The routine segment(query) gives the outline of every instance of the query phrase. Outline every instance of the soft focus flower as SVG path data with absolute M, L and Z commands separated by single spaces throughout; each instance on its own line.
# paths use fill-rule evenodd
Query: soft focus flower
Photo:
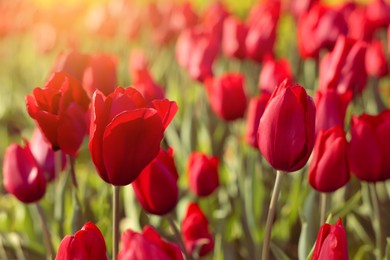
M 266 92 L 262 92 L 258 97 L 251 98 L 248 108 L 246 123 L 245 139 L 248 144 L 255 148 L 258 148 L 258 127 L 266 106 L 271 95 Z
M 387 75 L 388 73 L 388 66 L 387 62 L 382 43 L 381 41 L 373 41 L 368 45 L 365 58 L 365 62 L 366 68 L 368 75 L 376 77 L 381 78 Z
M 314 189 L 321 192 L 332 192 L 344 186 L 350 180 L 350 175 L 348 157 L 348 144 L 343 130 L 337 125 L 325 131 L 320 131 L 317 137 L 313 152 L 313 158 L 310 163 L 309 172 L 309 182 Z
M 260 62 L 262 61 L 264 56 L 273 54 L 273 50 L 276 39 L 276 29 L 279 18 L 281 5 L 280 1 L 266 1 L 256 5 L 252 8 L 248 17 L 248 22 L 249 30 L 246 37 L 245 46 L 248 58 L 250 58 L 255 61 Z
M 86 115 L 89 108 L 90 100 L 78 81 L 68 74 L 63 72 L 53 73 L 53 75 L 43 88 L 35 88 L 32 95 L 26 95 L 26 104 L 29 115 L 34 119 L 47 140 L 51 145 L 53 150 L 60 150 L 72 156 L 76 156 L 87 130 Z
M 358 117 L 354 116 L 352 117 L 351 128 L 351 137 L 349 155 L 350 153 L 350 167 L 355 176 L 361 180 L 371 182 L 383 181 L 390 178 L 390 149 L 388 149 L 390 146 L 390 110 L 386 110 L 380 114 L 375 116 L 364 114 Z
M 340 94 L 334 89 L 327 89 L 323 91 L 317 91 L 315 96 L 316 114 L 316 133 L 322 130 L 326 130 L 336 125 L 337 125 L 344 129 L 344 124 L 347 107 L 352 99 L 352 91 L 348 91 L 344 94 Z
M 108 95 L 114 91 L 117 86 L 117 77 L 116 72 L 117 62 L 116 57 L 106 54 L 96 54 L 90 56 L 89 62 L 85 69 L 83 77 L 83 87 L 91 97 L 95 90 L 100 90 L 103 94 Z
M 46 180 L 43 172 L 32 155 L 29 145 L 26 142 L 25 148 L 16 144 L 12 144 L 5 150 L 3 165 L 3 182 L 5 189 L 19 200 L 25 203 L 29 203 L 38 201 L 44 196 L 46 189 Z
M 210 79 L 206 81 L 206 88 L 211 106 L 214 112 L 221 118 L 227 121 L 235 120 L 244 116 L 247 104 L 247 100 L 244 88 L 244 78 L 242 74 L 236 73 L 227 73 L 216 78 Z
M 331 50 L 334 46 L 338 37 L 341 35 L 346 35 L 348 31 L 348 28 L 343 16 L 336 8 L 326 6 L 319 3 L 313 6 L 310 10 L 303 14 L 301 16 L 298 23 L 298 47 L 300 55 L 304 58 L 317 58 L 320 50 L 323 49 Z
M 206 255 L 211 252 L 214 248 L 214 240 L 209 230 L 207 217 L 203 213 L 199 206 L 195 203 L 189 203 L 186 214 L 182 222 L 181 227 L 182 235 L 185 246 L 188 252 L 192 255 L 195 253 L 195 250 L 199 250 L 198 253 L 200 257 Z
M 386 28 L 390 23 L 390 5 L 384 0 L 372 0 L 367 6 L 367 15 L 368 19 L 373 26 L 374 29 Z
M 237 18 L 233 16 L 229 16 L 229 17 L 225 19 L 223 29 L 222 48 L 226 56 L 230 57 L 234 57 L 240 59 L 244 59 L 246 56 L 245 43 L 246 35 L 247 37 L 248 28 L 245 23 L 242 22 Z
M 178 245 L 173 243 L 168 242 L 162 239 L 158 233 L 150 226 L 144 226 L 142 233 L 138 233 L 131 230 L 128 230 L 123 233 L 121 239 L 122 244 L 122 248 L 118 255 L 118 260 L 144 260 L 148 259 L 171 260 L 184 260 L 183 255 Z
M 138 91 L 133 88 L 124 89 L 119 86 L 115 91 L 108 96 L 104 96 L 100 91 L 96 91 L 93 97 L 89 147 L 92 158 L 100 176 L 105 181 L 114 185 L 127 185 L 134 181 L 140 173 L 158 154 L 165 129 L 173 118 L 177 110 L 177 106 L 175 102 L 165 99 L 152 101 L 153 107 L 147 105 L 146 101 Z
M 315 138 L 315 107 L 311 98 L 307 95 L 305 90 L 302 86 L 295 84 L 288 84 L 286 80 L 276 88 L 271 97 L 260 120 L 258 131 L 258 146 L 260 151 L 273 168 L 283 171 L 290 172 L 301 169 L 306 163 L 313 149 Z
M 208 156 L 202 153 L 198 152 L 192 152 L 189 157 L 187 165 L 187 173 L 189 185 L 191 191 L 198 196 L 207 196 L 214 192 L 219 186 L 219 173 L 218 169 L 219 161 L 218 157 L 212 156 Z
M 30 141 L 30 148 L 33 155 L 39 167 L 44 173 L 47 181 L 52 181 L 56 176 L 56 161 L 56 154 L 46 142 L 42 133 L 38 128 L 36 128 Z M 60 170 L 64 169 L 66 165 L 66 155 L 61 151 L 57 151 L 59 158 L 59 164 Z
M 272 57 L 271 55 L 264 59 L 264 60 L 260 74 L 258 88 L 259 86 L 260 91 L 265 91 L 271 94 L 275 89 L 279 85 L 286 79 L 290 82 L 294 81 L 293 80 L 293 76 L 290 64 L 288 60 L 284 58 L 277 60 Z
M 372 23 L 368 20 L 367 13 L 367 9 L 365 5 L 355 5 L 353 9 L 348 12 L 344 10 L 344 16 L 347 22 L 348 26 L 348 37 L 357 40 L 369 41 L 372 39 L 374 31 L 372 27 L 373 27 Z
M 348 260 L 348 254 L 347 239 L 345 230 L 342 224 L 342 222 L 340 218 L 336 224 L 326 224 L 322 225 L 318 234 L 313 254 L 311 260 Z
M 221 41 L 223 30 L 223 25 L 225 20 L 229 15 L 229 13 L 224 5 L 221 1 L 216 1 L 208 6 L 204 13 L 203 17 L 202 18 L 202 25 L 209 31 L 214 35 L 215 35 L 219 42 Z
M 340 93 L 344 93 L 349 90 L 353 92 L 354 95 L 362 92 L 366 85 L 367 79 L 367 75 L 365 65 L 365 60 L 366 46 L 364 42 L 344 37 L 339 37 L 335 46 L 332 52 L 326 54 L 321 61 L 320 65 L 319 80 L 319 87 L 321 90 L 330 89 L 335 89 Z
M 147 58 L 145 54 L 142 50 L 132 50 L 129 56 L 128 63 L 129 74 L 130 74 L 133 83 L 139 82 L 146 77 L 150 77 L 149 68 L 149 63 Z
M 54 72 L 65 72 L 71 75 L 81 83 L 82 81 L 85 69 L 87 67 L 89 60 L 89 55 L 84 54 L 79 52 L 75 50 L 71 50 L 64 52 L 60 53 L 54 66 L 52 70 Z
M 57 253 L 56 260 L 72 260 L 76 259 L 89 260 L 104 260 L 108 259 L 106 253 L 106 247 L 104 238 L 101 233 L 97 226 L 90 222 L 88 222 L 83 226 L 81 230 L 77 231 L 73 236 L 68 235 L 62 240 Z
M 177 185 L 178 175 L 173 157 L 173 150 L 170 148 L 167 153 L 160 147 L 160 151 L 156 158 L 149 164 L 145 167 L 138 177 L 132 184 L 136 197 L 141 205 L 147 212 L 158 215 L 163 215 L 174 209 L 178 200 L 178 183 Z
M 288 4 L 289 4 L 289 8 L 291 12 L 294 16 L 295 18 L 299 19 L 300 16 L 307 11 L 315 4 L 319 2 L 319 0 L 302 0 L 298 1 L 294 0 L 290 0 Z

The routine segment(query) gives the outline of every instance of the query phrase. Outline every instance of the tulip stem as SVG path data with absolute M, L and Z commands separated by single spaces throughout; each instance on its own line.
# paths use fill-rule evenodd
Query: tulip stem
M 74 186 L 77 190 L 78 186 L 76 177 L 75 164 L 75 158 L 71 156 L 69 156 L 70 166 L 70 172 L 72 180 L 73 187 Z
M 264 239 L 262 253 L 262 260 L 268 260 L 269 258 L 269 250 L 271 238 L 271 234 L 273 222 L 274 218 L 280 191 L 283 178 L 285 174 L 284 172 L 277 170 L 277 173 L 273 191 L 272 194 L 270 203 L 267 217 L 265 234 Z
M 51 238 L 51 233 L 50 235 L 49 229 L 47 225 L 47 221 L 45 216 L 44 211 L 41 205 L 40 205 L 38 201 L 36 204 L 37 211 L 41 221 L 42 228 L 45 244 L 47 251 L 47 259 L 53 259 L 55 255 Z
M 113 184 L 113 212 L 112 210 L 113 216 L 113 237 L 112 260 L 116 260 L 117 258 L 118 251 L 119 245 L 119 198 L 120 186 L 114 186 Z
M 320 222 L 320 226 L 324 224 L 325 223 L 327 208 L 327 201 L 328 197 L 326 193 L 321 193 L 320 196 L 320 205 L 321 209 Z
M 183 242 L 180 232 L 175 223 L 171 215 L 167 215 L 166 217 L 174 233 L 176 240 L 179 244 L 185 256 L 185 259 L 190 260 L 194 259 L 192 257 L 187 251 Z
M 376 246 L 377 250 L 378 250 L 376 255 L 378 260 L 379 260 L 383 259 L 382 240 L 381 219 L 379 202 L 376 190 L 375 183 L 371 183 L 373 184 L 369 184 L 370 194 L 371 194 L 372 206 L 374 211 L 373 218 L 373 227 L 375 232 Z

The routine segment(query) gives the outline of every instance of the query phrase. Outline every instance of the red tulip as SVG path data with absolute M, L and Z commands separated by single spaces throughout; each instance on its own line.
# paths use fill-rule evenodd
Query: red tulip
M 44 196 L 46 189 L 46 180 L 43 172 L 38 165 L 31 152 L 27 142 L 24 148 L 16 144 L 11 144 L 7 149 L 4 156 L 3 167 L 3 180 L 5 189 L 19 200 L 25 203 L 29 203 L 38 201 Z
M 57 253 L 56 260 L 75 260 L 73 259 L 88 260 L 92 259 L 97 260 L 104 260 L 108 259 L 106 253 L 106 247 L 104 238 L 101 233 L 97 226 L 90 222 L 88 222 L 83 226 L 81 230 L 77 231 L 73 236 L 68 235 L 62 240 Z
M 94 55 L 91 55 L 89 62 L 85 70 L 83 78 L 83 87 L 91 97 L 95 90 L 100 90 L 103 94 L 108 95 L 114 91 L 117 86 L 117 77 L 116 72 L 117 62 L 116 57 L 106 54 L 98 54 Z
M 390 24 L 390 5 L 384 0 L 372 0 L 367 6 L 367 15 L 368 19 L 373 26 L 374 29 L 385 28 Z
M 293 76 L 290 64 L 289 64 L 288 60 L 283 58 L 279 60 L 274 59 L 272 56 L 265 58 L 260 74 L 258 88 L 259 86 L 260 91 L 265 91 L 271 94 L 279 84 L 280 85 L 286 78 L 289 82 L 293 82 Z
M 326 130 L 336 125 L 337 125 L 344 129 L 344 125 L 346 110 L 352 98 L 352 93 L 353 92 L 349 91 L 343 94 L 339 94 L 336 90 L 332 89 L 328 89 L 324 91 L 318 91 L 315 96 L 316 114 L 316 133 L 322 130 Z
M 68 74 L 63 72 L 59 72 L 54 74 L 43 88 L 35 88 L 32 95 L 27 95 L 26 100 L 27 110 L 29 114 L 36 122 L 47 140 L 51 145 L 53 150 L 60 150 L 72 156 L 76 156 L 87 130 L 86 118 L 86 114 L 89 108 L 90 100 L 85 92 L 80 85 L 78 81 Z
M 266 106 L 271 95 L 266 92 L 262 92 L 258 97 L 252 98 L 249 104 L 248 109 L 246 124 L 246 129 L 245 136 L 246 142 L 255 148 L 258 148 L 258 127 Z
M 124 89 L 119 87 L 107 97 L 99 91 L 96 91 L 93 98 L 89 148 L 94 163 L 101 178 L 108 183 L 118 186 L 128 185 L 136 179 L 141 172 L 158 154 L 165 129 L 173 118 L 177 110 L 177 106 L 175 102 L 166 99 L 152 101 L 153 107 L 148 106 L 145 100 L 139 92 L 133 88 Z
M 298 1 L 294 0 L 290 0 L 292 1 L 289 1 L 289 7 L 291 11 L 291 12 L 294 16 L 294 17 L 299 19 L 299 18 L 302 14 L 306 12 L 315 4 L 319 2 L 319 0 L 302 0 Z
M 160 151 L 156 158 L 148 165 L 143 170 L 138 177 L 132 184 L 136 197 L 139 202 L 144 209 L 151 214 L 162 215 L 166 214 L 175 208 L 178 201 L 178 183 L 177 185 L 178 175 L 173 157 L 173 150 L 169 149 L 167 153 L 160 147 Z
M 365 5 L 364 6 L 356 5 L 349 13 L 345 13 L 344 16 L 346 19 L 348 26 L 348 37 L 349 37 L 356 40 L 369 41 L 372 39 L 374 30 L 373 27 L 372 23 L 368 20 L 367 13 L 367 9 Z
M 145 54 L 142 50 L 133 50 L 129 56 L 128 63 L 129 73 L 131 77 L 133 83 L 139 82 L 143 80 L 145 78 L 150 77 L 149 68 L 148 70 L 149 64 L 148 60 Z
M 365 61 L 366 45 L 361 41 L 356 41 L 349 38 L 339 37 L 333 51 L 325 55 L 322 60 L 320 65 L 319 82 L 320 88 L 321 90 L 330 89 L 336 89 L 340 93 L 344 93 L 349 90 L 356 94 L 362 92 L 366 85 L 367 79 L 367 75 L 365 67 Z
M 33 155 L 39 167 L 45 174 L 46 180 L 50 182 L 56 177 L 56 171 L 55 167 L 56 162 L 55 153 L 51 148 L 46 142 L 42 133 L 38 128 L 36 128 L 31 139 L 30 144 L 30 148 Z M 64 169 L 66 165 L 66 156 L 62 151 L 58 151 L 60 158 L 60 170 Z
M 321 192 L 332 192 L 344 186 L 350 180 L 350 175 L 348 157 L 348 144 L 343 129 L 336 125 L 328 130 L 319 132 L 315 144 L 313 153 L 314 155 L 310 163 L 309 172 L 309 182 L 314 189 Z
M 257 62 L 261 62 L 266 55 L 273 54 L 273 50 L 276 39 L 276 29 L 279 18 L 281 5 L 279 1 L 266 1 L 266 2 L 255 5 L 252 9 L 249 15 L 248 20 L 249 30 L 246 37 L 245 46 L 248 57 Z
M 242 74 L 236 73 L 227 73 L 217 78 L 206 80 L 206 88 L 211 106 L 214 112 L 221 118 L 227 121 L 238 119 L 243 117 L 246 109 L 247 100 L 244 88 L 244 78 Z
M 122 248 L 118 255 L 118 260 L 144 260 L 148 259 L 171 260 L 182 260 L 184 259 L 181 251 L 178 245 L 166 241 L 162 239 L 158 233 L 150 226 L 145 226 L 141 234 L 130 230 L 125 231 L 122 235 L 121 239 L 122 243 Z
M 211 252 L 214 248 L 214 240 L 209 230 L 208 225 L 208 221 L 206 217 L 203 213 L 199 206 L 195 203 L 190 203 L 188 206 L 187 211 L 182 223 L 181 227 L 183 240 L 187 251 L 192 255 L 194 254 L 196 249 L 200 249 L 198 253 L 200 257 L 206 255 Z
M 219 42 L 221 41 L 222 37 L 223 30 L 223 26 L 225 19 L 229 16 L 229 12 L 221 1 L 217 1 L 212 4 L 208 6 L 202 18 L 202 25 L 209 31 L 214 35 L 215 35 Z
M 260 120 L 258 131 L 258 146 L 260 151 L 273 168 L 283 171 L 291 172 L 301 169 L 306 163 L 313 149 L 315 137 L 315 106 L 312 100 L 306 93 L 305 89 L 298 84 L 289 85 L 286 80 L 276 88 L 271 97 Z
M 191 191 L 198 196 L 207 196 L 214 192 L 218 188 L 219 184 L 219 178 L 218 167 L 219 161 L 218 157 L 211 156 L 211 157 L 208 156 L 199 152 L 192 152 L 189 157 L 187 168 L 187 174 L 189 182 L 189 186 Z
M 318 57 L 319 53 L 322 48 L 329 50 L 333 49 L 337 39 L 341 35 L 346 35 L 348 31 L 347 25 L 341 12 L 334 8 L 326 6 L 322 4 L 316 4 L 307 12 L 301 15 L 298 24 L 298 47 L 300 55 L 304 58 L 314 58 Z
M 390 110 L 386 110 L 377 116 L 374 116 L 364 114 L 358 117 L 354 116 L 352 118 L 351 126 L 350 157 L 350 167 L 353 173 L 361 180 L 369 182 L 377 182 L 386 180 L 390 178 L 390 150 L 387 148 L 390 147 Z
M 316 242 L 313 254 L 311 259 L 314 260 L 348 260 L 348 251 L 346 233 L 340 218 L 335 225 L 325 223 L 325 224 L 321 226 Z
M 223 30 L 222 47 L 224 52 L 226 56 L 230 57 L 234 57 L 240 59 L 244 59 L 246 55 L 245 44 L 245 40 L 247 35 L 248 29 L 245 23 L 242 22 L 234 16 L 229 16 L 231 17 L 226 18 L 224 22 Z
M 388 66 L 382 43 L 381 41 L 372 41 L 368 46 L 366 53 L 365 59 L 365 63 L 367 72 L 368 75 L 376 77 L 381 78 L 387 75 L 388 73 Z
M 89 56 L 85 54 L 79 53 L 79 52 L 75 50 L 71 50 L 61 53 L 58 57 L 56 63 L 53 68 L 51 72 L 66 72 L 71 75 L 81 83 L 82 81 L 85 69 L 87 67 L 89 60 Z

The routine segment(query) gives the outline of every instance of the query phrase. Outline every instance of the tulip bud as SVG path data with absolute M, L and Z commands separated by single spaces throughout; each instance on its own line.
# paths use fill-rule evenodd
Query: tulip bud
M 287 78 L 288 82 L 293 82 L 293 77 L 291 68 L 288 60 L 283 58 L 279 60 L 275 60 L 272 56 L 268 56 L 264 61 L 260 74 L 258 88 L 259 86 L 260 91 L 266 91 L 271 94 L 275 89 L 279 85 Z
M 59 55 L 55 64 L 52 70 L 53 74 L 55 72 L 65 72 L 71 75 L 81 83 L 82 81 L 84 72 L 88 64 L 89 60 L 89 56 L 85 54 L 79 53 L 78 51 L 74 50 L 69 50 L 71 51 L 64 52 Z
M 95 92 L 93 97 L 89 147 L 92 159 L 96 167 L 101 178 L 108 183 L 118 186 L 122 186 L 127 185 L 134 181 L 145 167 L 158 155 L 160 148 L 160 143 L 163 137 L 164 132 L 178 109 L 176 103 L 166 99 L 153 101 L 152 106 L 148 105 L 140 93 L 135 88 L 130 88 L 124 89 L 119 87 L 107 97 L 99 91 Z
M 339 219 L 336 224 L 332 225 L 326 223 L 321 226 L 316 242 L 313 254 L 311 259 L 314 260 L 331 259 L 344 260 L 348 260 L 348 250 L 346 233 L 342 223 L 341 219 Z
M 219 160 L 217 157 L 209 157 L 206 155 L 198 152 L 194 152 L 190 155 L 187 166 L 187 171 L 189 183 L 189 186 L 192 192 L 198 196 L 207 196 L 214 192 L 218 188 L 219 184 L 218 168 Z
M 255 148 L 258 148 L 258 138 L 257 136 L 260 120 L 264 112 L 266 106 L 271 95 L 266 92 L 264 92 L 259 96 L 251 99 L 250 104 L 249 102 L 246 124 L 246 129 L 245 136 L 246 142 Z
M 214 240 L 212 236 L 209 231 L 208 225 L 208 221 L 206 217 L 203 213 L 199 206 L 195 203 L 190 203 L 187 209 L 187 211 L 182 223 L 181 228 L 183 240 L 186 248 L 188 252 L 192 255 L 195 253 L 195 250 L 199 250 L 197 254 L 201 257 L 206 255 L 214 249 Z
M 388 66 L 386 58 L 381 41 L 372 41 L 368 46 L 366 53 L 365 59 L 365 63 L 367 72 L 368 75 L 373 76 L 378 78 L 382 78 L 388 74 Z
M 173 243 L 168 242 L 162 239 L 158 233 L 150 226 L 144 226 L 142 233 L 138 233 L 131 230 L 128 230 L 123 233 L 121 239 L 122 244 L 122 248 L 118 255 L 118 260 L 125 260 L 134 259 L 141 260 L 145 259 L 184 260 L 183 255 L 178 245 Z
M 81 230 L 76 232 L 73 236 L 68 235 L 62 240 L 57 253 L 56 260 L 62 260 L 85 259 L 104 260 L 108 259 L 106 253 L 106 248 L 105 241 L 99 229 L 93 223 L 89 222 L 83 226 Z
M 214 112 L 221 118 L 227 121 L 231 121 L 243 117 L 245 113 L 247 102 L 246 95 L 244 89 L 244 78 L 242 74 L 236 73 L 227 73 L 217 78 L 206 80 L 206 88 L 211 106 Z
M 373 26 L 374 31 L 375 29 L 386 28 L 390 23 L 390 5 L 384 0 L 372 0 L 367 6 L 367 17 L 369 21 Z
M 332 192 L 344 186 L 350 180 L 350 175 L 348 157 L 348 144 L 346 140 L 344 131 L 337 125 L 325 131 L 320 131 L 317 137 L 313 152 L 314 154 L 312 161 L 310 162 L 309 175 L 309 182 L 313 188 L 321 192 Z
M 240 59 L 244 59 L 246 55 L 245 45 L 245 41 L 248 30 L 246 24 L 240 21 L 234 16 L 229 16 L 231 17 L 226 18 L 224 23 L 223 32 L 222 47 L 224 52 L 226 56 L 230 57 L 234 57 Z
M 350 160 L 350 167 L 354 175 L 362 181 L 373 182 L 383 181 L 389 179 L 390 179 L 390 150 L 388 149 L 390 146 L 390 110 L 384 110 L 381 114 L 374 116 L 364 114 L 358 117 L 354 116 L 352 117 L 351 128 L 351 138 L 349 150 Z
M 313 101 L 306 93 L 305 89 L 297 84 L 291 85 L 285 81 L 276 88 L 271 97 L 260 120 L 258 131 L 258 146 L 260 151 L 273 168 L 283 171 L 291 172 L 301 169 L 306 163 L 313 149 L 315 136 L 315 107 Z
M 29 203 L 38 201 L 44 196 L 46 189 L 46 180 L 44 174 L 38 165 L 31 152 L 27 142 L 25 147 L 22 147 L 16 144 L 11 144 L 7 149 L 4 156 L 3 167 L 3 180 L 5 189 L 19 200 L 25 203 Z
M 161 147 L 158 155 L 150 164 L 145 167 L 138 177 L 132 184 L 137 200 L 146 211 L 152 214 L 163 215 L 174 209 L 178 200 L 178 184 L 177 186 L 178 175 L 173 158 L 173 150 L 169 149 L 166 153 Z

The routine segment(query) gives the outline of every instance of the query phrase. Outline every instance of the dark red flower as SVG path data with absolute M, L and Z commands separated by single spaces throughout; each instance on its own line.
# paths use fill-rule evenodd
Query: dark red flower
M 153 107 L 149 106 L 139 92 L 133 88 L 124 89 L 119 86 L 114 92 L 107 96 L 97 90 L 93 97 L 91 126 L 89 147 L 92 158 L 100 176 L 103 180 L 114 185 L 127 185 L 134 181 L 142 171 L 158 154 L 165 129 L 169 124 L 178 109 L 176 103 L 165 99 L 152 101 Z
M 384 0 L 372 0 L 367 6 L 367 17 L 370 22 L 373 26 L 374 30 L 376 29 L 385 28 L 390 24 L 390 5 Z
M 374 77 L 381 78 L 387 75 L 388 73 L 388 66 L 385 53 L 383 47 L 382 42 L 380 41 L 373 41 L 368 45 L 365 58 L 365 62 L 367 74 Z
M 29 115 L 34 119 L 47 140 L 51 145 L 53 150 L 60 150 L 72 156 L 76 156 L 87 130 L 86 115 L 89 108 L 90 100 L 78 81 L 68 74 L 63 72 L 53 73 L 53 75 L 43 88 L 35 88 L 32 95 L 26 95 L 26 104 Z
M 260 74 L 258 88 L 259 86 L 260 91 L 265 91 L 271 94 L 275 89 L 279 85 L 286 79 L 290 82 L 294 81 L 293 80 L 293 76 L 290 64 L 288 60 L 283 58 L 276 60 L 271 56 L 267 56 L 264 60 Z
M 85 260 L 104 260 L 108 259 L 106 253 L 106 247 L 104 238 L 102 234 L 98 228 L 93 223 L 89 222 L 83 226 L 81 230 L 76 232 L 73 236 L 68 235 L 62 240 L 57 253 L 56 260 L 72 260 L 76 259 Z
M 174 209 L 178 201 L 178 183 L 177 185 L 178 175 L 173 156 L 173 151 L 171 148 L 166 152 L 160 147 L 160 151 L 156 158 L 148 165 L 143 170 L 138 177 L 132 184 L 136 197 L 141 205 L 147 212 L 158 215 L 164 215 Z

